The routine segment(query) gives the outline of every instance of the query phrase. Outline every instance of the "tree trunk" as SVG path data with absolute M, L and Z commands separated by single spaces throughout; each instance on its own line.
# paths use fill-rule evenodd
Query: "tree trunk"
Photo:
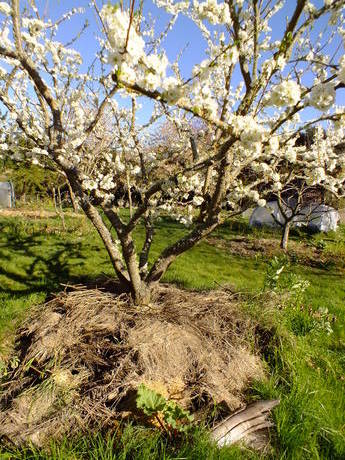
M 57 188 L 58 204 L 58 205 L 60 209 L 62 208 L 62 204 L 61 189 L 59 185 Z
M 62 203 L 61 190 L 59 185 L 58 187 L 58 194 L 59 202 L 60 216 L 61 218 L 64 231 L 66 231 L 66 227 L 65 223 L 63 207 L 62 208 Z
M 70 184 L 68 180 L 66 182 L 69 192 L 70 197 L 74 212 L 77 213 L 78 211 L 78 206 L 75 197 L 74 193 Z
M 289 235 L 290 229 L 290 221 L 286 222 L 283 228 L 283 233 L 282 235 L 280 247 L 284 250 L 287 250 L 288 246 Z
M 122 248 L 123 256 L 125 261 L 130 281 L 132 295 L 135 305 L 147 305 L 150 301 L 150 292 L 151 290 L 146 282 L 142 280 L 140 273 L 139 265 L 137 259 L 137 253 L 135 247 L 134 242 L 130 234 L 120 238 Z
M 150 304 L 151 300 L 151 296 L 153 288 L 153 285 L 148 285 L 145 281 L 141 281 L 140 285 L 132 286 L 132 297 L 136 306 L 147 306 Z
M 58 195 L 59 203 L 57 203 L 56 196 L 56 190 L 54 186 L 52 190 L 53 197 L 53 201 L 56 214 L 61 218 L 64 231 L 66 230 L 65 222 L 61 202 L 61 195 L 59 186 L 58 188 Z M 59 211 L 58 207 L 59 205 L 60 209 Z
M 52 189 L 52 195 L 54 207 L 56 214 L 58 214 L 57 208 L 56 195 L 56 191 L 54 186 Z

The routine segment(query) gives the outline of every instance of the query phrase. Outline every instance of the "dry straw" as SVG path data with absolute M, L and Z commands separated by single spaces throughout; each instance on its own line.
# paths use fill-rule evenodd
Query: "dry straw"
M 261 379 L 264 375 L 262 362 L 249 346 L 255 325 L 241 313 L 240 307 L 225 291 L 192 292 L 165 285 L 157 290 L 151 307 L 143 311 L 132 306 L 127 295 L 120 295 L 97 289 L 78 288 L 61 294 L 35 311 L 19 331 L 14 352 L 19 357 L 19 365 L 2 385 L 0 424 L 0 436 L 17 444 L 31 442 L 40 446 L 53 437 L 58 438 L 68 433 L 102 427 L 109 430 L 124 416 L 137 417 L 134 400 L 136 389 L 142 382 L 194 412 L 197 418 L 208 414 L 216 403 L 232 411 L 243 405 L 243 393 L 253 379 Z

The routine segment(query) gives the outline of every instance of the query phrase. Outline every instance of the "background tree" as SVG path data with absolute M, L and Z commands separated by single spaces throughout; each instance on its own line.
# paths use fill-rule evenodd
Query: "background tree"
M 5 180 L 10 180 L 13 182 L 17 203 L 20 199 L 24 204 L 31 201 L 45 201 L 52 198 L 56 207 L 56 199 L 61 207 L 62 195 L 64 195 L 64 201 L 71 203 L 75 211 L 77 211 L 77 204 L 75 201 L 74 195 L 64 173 L 56 169 L 53 164 L 48 165 L 44 163 L 40 164 L 37 159 L 30 158 L 30 150 L 35 148 L 33 142 L 25 138 L 21 132 L 17 133 L 13 132 L 6 139 L 6 146 L 10 145 L 10 151 L 7 150 L 7 155 L 3 155 L 0 179 Z M 23 157 L 23 151 L 26 156 Z
M 333 195 L 337 195 L 334 185 L 339 180 L 338 175 L 343 173 L 337 167 L 337 160 L 345 154 L 338 146 L 334 144 L 334 140 L 328 140 L 326 132 L 322 127 L 318 126 L 301 132 L 295 143 L 293 148 L 288 149 L 280 162 L 276 163 L 272 169 L 275 178 L 279 176 L 279 181 L 276 185 L 273 193 L 269 190 L 271 202 L 273 198 L 278 208 L 278 214 L 268 204 L 266 207 L 276 223 L 282 229 L 281 248 L 285 250 L 288 248 L 289 235 L 291 227 L 296 224 L 307 226 L 324 213 L 328 212 L 328 208 L 320 205 L 330 202 Z M 328 175 L 317 169 L 319 164 L 328 160 Z M 327 159 L 322 152 L 327 152 Z

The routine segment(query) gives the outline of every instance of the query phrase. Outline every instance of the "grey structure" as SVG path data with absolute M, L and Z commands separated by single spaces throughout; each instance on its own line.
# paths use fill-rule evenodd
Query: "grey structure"
M 326 232 L 337 229 L 339 219 L 339 215 L 338 211 L 331 207 L 323 204 L 311 203 L 301 208 L 298 214 L 293 217 L 292 222 L 292 226 L 303 227 L 307 227 L 311 230 L 317 232 Z M 285 219 L 279 209 L 277 201 L 272 201 L 267 203 L 265 207 L 258 207 L 254 209 L 250 218 L 249 223 L 250 226 L 257 226 L 282 227 L 285 223 Z M 291 209 L 286 207 L 285 212 L 287 216 L 291 216 Z
M 0 208 L 13 208 L 15 205 L 15 201 L 14 188 L 12 182 L 0 182 Z

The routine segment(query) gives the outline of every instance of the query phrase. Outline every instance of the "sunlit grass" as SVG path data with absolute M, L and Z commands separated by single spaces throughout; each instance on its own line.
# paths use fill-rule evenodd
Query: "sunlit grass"
M 275 450 L 271 458 L 292 459 L 345 459 L 345 389 L 344 385 L 345 365 L 345 325 L 344 310 L 345 294 L 344 271 L 337 263 L 340 254 L 345 254 L 345 231 L 342 226 L 337 233 L 312 235 L 296 232 L 291 238 L 297 244 L 318 245 L 333 262 L 322 267 L 314 268 L 291 260 L 289 269 L 311 282 L 300 310 L 295 308 L 280 309 L 279 303 L 268 306 L 254 300 L 248 302 L 244 308 L 267 328 L 272 330 L 272 339 L 264 353 L 270 372 L 267 382 L 257 382 L 249 392 L 248 399 L 281 398 L 281 404 L 273 413 L 276 426 L 272 441 Z M 40 303 L 49 295 L 62 289 L 63 285 L 90 281 L 105 275 L 112 276 L 111 264 L 97 234 L 83 217 L 66 218 L 67 231 L 63 231 L 60 218 L 38 219 L 16 218 L 0 218 L 0 337 L 6 345 L 15 328 L 32 305 Z M 151 434 L 128 427 L 120 441 L 105 440 L 100 436 L 83 438 L 78 441 L 65 440 L 61 445 L 52 447 L 50 455 L 31 450 L 2 453 L 0 458 L 103 458 L 153 458 L 223 459 L 242 458 L 258 458 L 256 455 L 233 448 L 219 451 L 209 444 L 204 435 L 197 435 L 195 439 L 176 448 L 157 434 Z M 267 261 L 264 254 L 257 257 L 241 257 L 204 242 L 177 259 L 165 275 L 164 281 L 175 282 L 187 288 L 210 289 L 228 285 L 243 292 L 259 293 L 263 287 Z M 222 240 L 238 237 L 275 239 L 279 245 L 279 233 L 265 229 L 250 229 L 245 222 L 233 222 L 217 230 L 216 236 Z M 172 243 L 185 232 L 184 228 L 170 220 L 163 220 L 157 227 L 151 262 L 167 244 Z M 320 308 L 327 308 L 334 319 L 331 333 L 313 328 L 309 312 L 315 312 Z M 143 240 L 142 228 L 135 234 L 138 248 Z
M 262 456 L 242 447 L 235 447 L 219 449 L 209 441 L 207 434 L 204 430 L 197 430 L 193 436 L 173 443 L 156 431 L 128 425 L 120 429 L 110 436 L 104 437 L 98 434 L 71 440 L 66 438 L 58 444 L 51 444 L 48 453 L 31 447 L 23 450 L 13 449 L 2 456 L 2 460 L 73 460 L 97 459 L 106 460 L 187 460 L 259 460 Z

